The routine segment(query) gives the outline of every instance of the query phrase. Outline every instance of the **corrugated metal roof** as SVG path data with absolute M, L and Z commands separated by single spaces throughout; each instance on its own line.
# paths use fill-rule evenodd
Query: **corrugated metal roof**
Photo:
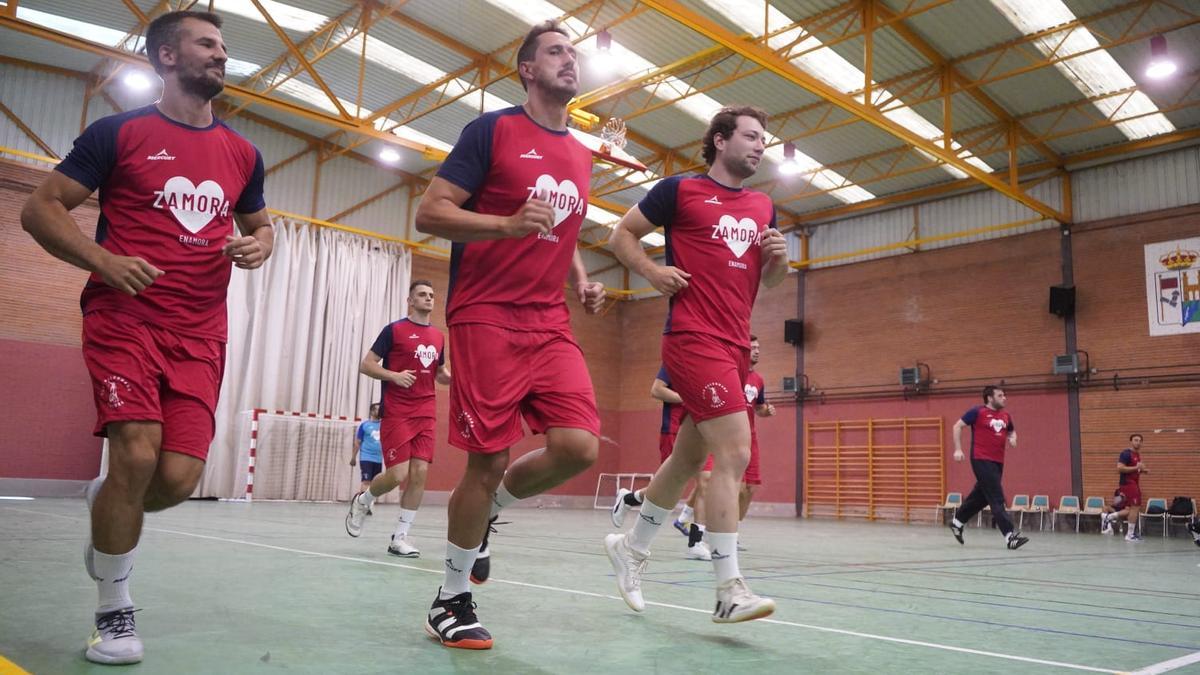
M 410 0 L 397 6 L 398 19 L 383 20 L 372 28 L 369 35 L 447 73 L 468 65 L 471 50 L 486 53 L 520 38 L 533 22 L 478 0 Z M 958 0 L 907 19 L 907 24 L 945 57 L 957 57 L 1021 36 L 988 1 Z M 607 3 L 601 10 L 597 25 L 611 24 L 614 39 L 656 65 L 668 64 L 712 45 L 711 40 L 651 10 L 623 20 L 617 13 L 628 5 Z M 984 86 L 983 90 L 1013 115 L 1019 116 L 1082 98 L 1078 90 L 1053 67 L 1046 67 Z M 758 72 L 705 92 L 720 104 L 747 103 L 759 105 L 774 115 L 819 103 L 812 94 L 771 73 Z M 854 123 L 799 141 L 800 151 L 830 164 L 894 148 L 897 140 L 868 124 Z M 226 12 L 225 37 L 234 58 L 265 65 L 284 53 L 284 46 L 264 22 Z M 688 146 L 700 138 L 706 124 L 675 106 L 640 115 L 630 120 L 630 127 L 664 147 Z M 76 18 L 124 33 L 136 22 L 122 1 L 22 0 L 21 7 Z M 98 57 L 6 31 L 0 53 L 80 71 L 88 71 L 99 61 Z M 925 69 L 927 60 L 889 27 L 875 33 L 875 80 L 885 80 Z M 427 85 L 424 80 L 407 78 L 373 61 L 367 61 L 362 106 L 375 111 Z M 479 114 L 478 94 L 420 117 L 411 127 L 452 144 L 463 126 Z M 326 56 L 315 68 L 339 97 L 352 102 L 357 95 L 359 63 L 357 49 L 342 49 Z M 953 179 L 944 169 L 935 169 L 864 184 L 865 189 L 881 196 Z M 1066 155 L 1125 141 L 1124 135 L 1111 127 L 1072 135 L 1051 142 L 1055 150 Z M 1200 25 L 1169 33 L 1170 47 L 1185 74 L 1200 68 Z M 953 127 L 956 133 L 994 123 L 996 117 L 964 92 L 954 95 Z M 844 0 L 782 0 L 772 5 L 795 21 L 844 5 Z M 1113 57 L 1139 83 L 1149 45 L 1139 41 L 1110 50 Z M 327 126 L 256 105 L 251 110 L 312 136 L 325 137 L 332 130 Z M 1192 80 L 1185 78 L 1160 83 L 1142 83 L 1151 99 L 1160 105 L 1172 104 Z M 332 17 L 354 6 L 350 0 L 284 0 L 293 7 Z M 1183 15 L 1166 3 L 1154 3 L 1141 19 L 1138 30 L 1176 21 Z M 790 138 L 810 127 L 829 108 L 818 105 L 813 113 L 770 128 L 781 137 Z M 963 67 L 970 75 L 991 66 L 1000 71 L 1029 64 L 1028 57 L 1013 54 L 997 65 L 985 59 L 967 61 Z M 863 40 L 857 36 L 831 48 L 856 67 L 863 66 Z M 515 105 L 525 99 L 518 82 L 508 79 L 489 86 L 489 92 Z M 1068 0 L 1067 4 L 1080 17 L 1116 6 L 1117 0 Z M 1178 130 L 1200 126 L 1200 106 L 1167 114 Z M 9 94 L 39 102 L 55 111 L 70 109 L 83 94 L 56 103 L 43 98 L 64 93 Z M 457 50 L 404 24 L 419 21 L 468 47 Z M 935 100 L 916 106 L 913 111 L 940 128 L 942 102 Z M 146 104 L 148 95 L 131 94 L 115 83 L 108 92 L 126 106 Z M 743 31 L 701 1 L 687 5 L 738 33 Z M 1127 12 L 1098 23 L 1097 29 L 1118 35 L 1131 14 Z M 797 201 L 797 210 L 843 204 L 829 196 Z M 432 166 L 411 152 L 402 152 L 404 168 L 415 171 Z M 634 96 L 621 106 L 601 105 L 595 112 L 628 116 Z M 1005 150 L 982 156 L 994 169 L 1003 169 L 1009 161 Z M 726 71 L 719 67 L 701 72 L 698 86 L 710 85 Z M 1023 164 L 1042 160 L 1037 152 L 1025 146 L 1017 155 Z M 44 127 L 54 115 L 40 117 L 22 100 L 22 112 Z M 1053 116 L 1026 119 L 1025 125 L 1037 134 Z M 908 0 L 880 0 L 897 12 L 908 9 Z M 836 108 L 825 122 L 850 120 L 850 114 Z M 597 84 L 600 78 L 585 69 L 584 92 Z M 629 189 L 612 197 L 633 200 L 645 192 Z M 156 0 L 135 0 L 144 12 L 157 5 Z M 371 156 L 381 145 L 374 140 L 360 149 Z M 585 0 L 557 2 L 559 8 L 580 7 Z M 295 77 L 297 83 L 315 84 L 306 72 Z M 642 157 L 648 152 L 631 142 L 629 150 Z M 305 35 L 289 28 L 290 37 L 297 42 Z M 857 17 L 846 16 L 840 27 L 856 23 Z M 902 170 L 916 160 L 910 157 L 895 168 Z M 94 101 L 90 114 L 107 109 Z M 57 140 L 70 134 L 47 130 Z M 1200 89 L 1190 93 L 1192 101 L 1200 100 Z M 78 129 L 78 112 L 69 128 Z M 322 105 L 293 98 L 305 106 Z M 10 125 L 1 128 L 12 137 Z

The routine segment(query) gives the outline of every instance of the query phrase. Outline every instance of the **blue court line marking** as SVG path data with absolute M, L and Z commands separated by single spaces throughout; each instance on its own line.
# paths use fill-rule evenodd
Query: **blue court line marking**
M 937 619 L 963 623 L 970 623 L 997 627 L 1018 629 L 1031 632 L 1088 638 L 1185 650 L 1190 652 L 1200 650 L 1200 645 L 1182 645 L 1139 640 L 1132 640 L 1101 635 L 1096 635 L 1055 629 L 949 616 L 913 611 L 820 600 L 773 594 L 771 599 L 779 599 L 823 605 Z M 671 582 L 656 580 L 648 580 L 652 583 L 681 587 L 689 587 L 696 582 Z
M 1140 614 L 1150 614 L 1191 619 L 1197 618 L 1193 612 L 1187 614 L 1138 608 L 1069 601 L 1063 600 L 1020 597 L 1014 599 L 1031 600 L 1044 603 L 1100 609 L 1108 611 L 1122 611 Z M 897 588 L 904 588 L 990 598 L 1011 598 L 1014 596 L 998 593 L 986 593 L 953 588 L 936 588 L 907 584 L 902 584 L 873 580 L 846 579 L 851 583 L 869 584 Z M 852 587 L 846 587 L 852 590 L 871 590 Z M 1098 615 L 1105 618 L 1113 618 L 1108 614 Z M 1166 625 L 1177 625 L 1165 621 Z
M 933 600 L 1009 608 L 1110 620 L 1127 621 L 1142 624 L 1154 624 L 1179 628 L 1200 628 L 1200 624 L 1188 624 L 1139 618 L 1134 618 L 1115 616 L 1111 614 L 1101 614 L 1054 609 L 986 601 L 934 596 L 917 593 L 858 588 L 813 582 L 806 585 L 839 590 L 845 590 L 866 593 L 874 593 Z
M 928 567 L 892 567 L 882 566 L 874 568 L 857 568 L 848 570 L 774 575 L 762 575 L 756 578 L 768 579 L 807 578 L 823 576 L 849 575 L 873 573 L 905 572 L 946 575 L 947 576 L 979 578 L 966 572 L 958 572 L 953 570 L 960 569 L 974 570 L 979 568 L 996 566 L 1039 563 L 1048 561 L 1028 560 L 975 565 Z M 1093 590 L 1097 591 L 1110 590 L 1109 587 L 1092 584 L 1048 579 L 1019 578 L 995 576 L 987 576 L 986 580 L 1017 583 L 1061 586 L 1081 590 Z M 1196 594 L 1164 589 L 1131 588 L 1125 590 L 1145 595 L 1154 595 L 1179 600 L 1200 601 L 1200 594 Z

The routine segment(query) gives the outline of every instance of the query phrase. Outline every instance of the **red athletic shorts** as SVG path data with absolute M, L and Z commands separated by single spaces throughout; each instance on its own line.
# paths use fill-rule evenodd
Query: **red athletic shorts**
M 1117 492 L 1124 496 L 1125 499 L 1124 506 L 1142 506 L 1142 497 L 1139 484 L 1134 483 L 1121 485 L 1117 488 Z
M 487 324 L 470 323 L 450 326 L 450 341 L 454 351 L 449 417 L 449 443 L 469 452 L 488 454 L 503 451 L 523 437 L 522 418 L 533 434 L 540 434 L 551 428 L 583 429 L 599 437 L 600 423 L 590 376 L 581 351 L 569 330 L 547 331 L 517 331 Z
M 412 418 L 398 416 L 394 418 L 385 415 L 381 422 L 381 443 L 384 465 L 389 468 L 413 458 L 432 463 L 435 444 L 434 436 L 435 418 Z
M 662 342 L 662 360 L 671 379 L 671 388 L 680 395 L 685 411 L 697 423 L 737 412 L 744 414 L 746 407 L 744 396 L 744 381 L 749 369 L 749 350 L 706 334 L 693 332 L 665 333 Z
M 666 461 L 671 454 L 673 450 L 676 437 L 676 433 L 660 433 L 660 442 L 659 446 L 660 454 L 660 464 Z
M 82 353 L 92 381 L 97 417 L 94 434 L 107 437 L 106 427 L 109 423 L 128 421 L 154 421 L 162 424 L 162 449 L 205 460 L 214 434 L 214 416 L 223 376 L 226 345 L 218 340 L 189 336 L 127 316 L 108 311 L 93 311 L 83 316 Z
M 743 481 L 748 484 L 755 485 L 762 485 L 759 460 L 760 456 L 757 434 L 752 429 L 751 438 L 750 457 L 743 477 Z

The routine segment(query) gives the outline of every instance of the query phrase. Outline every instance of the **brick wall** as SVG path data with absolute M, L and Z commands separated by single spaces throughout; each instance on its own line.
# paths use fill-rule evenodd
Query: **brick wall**
M 1200 230 L 1200 207 L 1193 206 L 1156 213 L 1086 224 L 1073 229 L 1079 348 L 1088 351 L 1092 365 L 1101 371 L 1092 378 L 1100 382 L 1117 374 L 1125 376 L 1176 373 L 1200 373 L 1200 334 L 1151 337 L 1148 332 L 1143 245 L 1195 236 Z M 1142 458 L 1150 472 L 1140 479 L 1144 496 L 1168 498 L 1181 494 L 1200 499 L 1200 384 L 1194 383 L 1140 388 L 1136 384 L 1085 389 L 1080 396 L 1084 493 L 1091 495 L 1110 495 L 1117 484 L 1116 460 L 1132 432 L 1145 434 Z M 1189 431 L 1176 434 L 1180 427 Z

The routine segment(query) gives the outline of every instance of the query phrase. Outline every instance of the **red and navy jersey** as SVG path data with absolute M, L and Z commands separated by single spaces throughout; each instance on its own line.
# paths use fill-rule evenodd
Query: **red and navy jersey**
M 1128 447 L 1119 454 L 1119 463 L 1128 467 L 1135 467 L 1141 463 L 1140 457 L 1140 453 Z M 1140 479 L 1140 472 L 1132 472 L 1130 473 L 1119 473 L 1119 485 L 1123 486 L 1130 485 L 1135 487 L 1139 487 Z
M 750 425 L 753 432 L 756 422 L 755 408 L 760 405 L 766 405 L 765 392 L 765 383 L 762 377 L 757 371 L 751 370 L 748 373 L 744 387 L 744 393 L 750 420 Z
M 1002 410 L 994 410 L 985 404 L 973 408 L 963 415 L 962 421 L 972 429 L 971 458 L 1003 463 L 1008 434 L 1016 429 L 1009 412 Z
M 666 264 L 677 267 L 691 274 L 688 287 L 671 297 L 664 333 L 691 331 L 705 333 L 748 349 L 751 310 L 758 291 L 763 261 L 760 244 L 762 231 L 775 225 L 775 210 L 767 194 L 748 189 L 725 187 L 705 174 L 686 177 L 672 177 L 661 180 L 638 205 L 641 212 L 651 223 L 664 228 Z
M 677 433 L 686 414 L 686 412 L 681 404 L 675 404 L 663 402 L 662 407 L 662 420 L 660 429 L 660 433 L 673 435 Z M 655 377 L 663 382 L 669 389 L 671 385 L 670 379 L 664 364 Z
M 568 132 L 547 129 L 534 122 L 520 106 L 482 115 L 468 125 L 436 175 L 471 193 L 463 208 L 480 213 L 507 216 L 516 213 L 523 203 L 540 195 L 555 209 L 555 225 L 551 233 L 534 233 L 520 239 L 504 239 L 453 244 L 447 306 L 447 324 L 484 323 L 519 330 L 569 329 L 569 315 L 564 295 L 564 283 L 571 265 L 580 228 L 586 212 L 592 165 L 591 152 Z
M 386 417 L 390 415 L 398 415 L 410 418 L 432 418 L 436 416 L 436 377 L 438 368 L 445 363 L 444 346 L 444 337 L 441 331 L 430 325 L 417 323 L 405 318 L 391 323 L 383 329 L 371 347 L 371 352 L 381 357 L 383 367 L 394 372 L 413 370 L 416 376 L 415 382 L 409 387 L 405 388 L 386 381 L 382 382 L 381 416 Z
M 253 213 L 265 208 L 263 159 L 255 146 L 217 119 L 206 128 L 191 127 L 167 118 L 153 105 L 96 120 L 75 142 L 73 149 L 55 169 L 93 191 L 99 189 L 100 215 L 96 230 L 96 242 L 115 255 L 141 257 L 165 273 L 135 297 L 106 285 L 98 274 L 91 275 L 80 297 L 83 312 L 111 309 L 184 334 L 226 340 L 226 295 L 233 261 L 221 254 L 227 235 L 235 234 L 233 213 Z

